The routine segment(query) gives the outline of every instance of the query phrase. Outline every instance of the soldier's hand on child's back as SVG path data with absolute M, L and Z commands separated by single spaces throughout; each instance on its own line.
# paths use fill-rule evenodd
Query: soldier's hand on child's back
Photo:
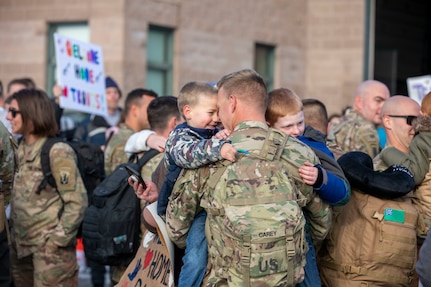
M 228 143 L 224 143 L 222 146 L 221 151 L 220 151 L 223 158 L 232 162 L 235 162 L 236 160 L 237 149 L 232 146 L 232 145 Z

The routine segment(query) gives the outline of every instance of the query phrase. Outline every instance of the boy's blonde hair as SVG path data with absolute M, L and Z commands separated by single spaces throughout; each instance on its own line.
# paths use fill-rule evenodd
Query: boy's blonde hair
M 178 100 L 178 108 L 184 118 L 183 110 L 184 106 L 188 105 L 192 107 L 199 103 L 199 99 L 204 96 L 208 97 L 209 96 L 214 97 L 212 96 L 217 96 L 217 88 L 206 82 L 201 82 L 193 81 L 185 84 L 181 89 L 179 93 Z
M 265 115 L 266 121 L 271 125 L 275 124 L 279 118 L 289 115 L 295 115 L 303 110 L 303 105 L 301 99 L 297 96 L 295 92 L 289 89 L 285 88 L 282 88 L 273 90 L 269 94 L 269 100 L 267 109 Z
M 429 94 L 424 95 L 426 96 L 422 99 L 421 105 L 421 109 L 422 113 L 428 116 L 431 116 L 431 92 L 427 93 Z

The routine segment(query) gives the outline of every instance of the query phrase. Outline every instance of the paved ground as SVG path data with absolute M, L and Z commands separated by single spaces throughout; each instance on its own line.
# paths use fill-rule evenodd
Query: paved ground
M 82 252 L 78 251 L 77 252 L 77 257 L 79 268 L 78 287 L 93 287 L 91 283 L 91 277 L 90 268 L 87 267 L 85 263 L 85 259 Z M 105 287 L 111 287 L 110 282 L 109 270 L 107 266 L 107 271 L 105 275 Z
M 90 270 L 89 268 L 80 268 L 78 283 L 78 287 L 93 287 L 91 283 L 91 279 Z M 109 287 L 111 286 L 110 283 L 109 272 L 107 272 L 105 276 L 105 287 Z

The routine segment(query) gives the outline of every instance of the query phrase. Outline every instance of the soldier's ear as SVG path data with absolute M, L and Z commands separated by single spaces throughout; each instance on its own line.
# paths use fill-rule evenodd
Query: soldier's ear
M 236 96 L 232 95 L 230 95 L 229 98 L 229 105 L 231 109 L 231 112 L 234 112 L 236 110 L 237 106 L 237 100 Z
M 176 126 L 177 125 L 181 123 L 177 121 L 177 117 L 176 116 L 172 116 L 170 120 L 168 122 L 168 126 L 169 130 L 173 130 Z
M 356 96 L 354 100 L 354 108 L 359 111 L 363 110 L 362 109 L 362 102 L 363 100 L 361 96 Z
M 390 117 L 386 115 L 383 115 L 382 118 L 382 123 L 383 127 L 387 128 L 388 129 L 392 129 L 391 124 L 392 122 Z

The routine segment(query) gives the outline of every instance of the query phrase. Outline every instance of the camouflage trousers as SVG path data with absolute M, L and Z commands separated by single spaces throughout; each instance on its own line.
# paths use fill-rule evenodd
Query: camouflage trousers
M 74 246 L 57 248 L 47 245 L 40 247 L 37 251 L 30 255 L 22 258 L 18 258 L 16 251 L 12 244 L 10 251 L 11 257 L 12 276 L 13 278 L 14 286 L 25 287 L 42 287 L 49 286 L 74 287 L 78 286 L 78 268 L 76 256 L 76 250 Z

